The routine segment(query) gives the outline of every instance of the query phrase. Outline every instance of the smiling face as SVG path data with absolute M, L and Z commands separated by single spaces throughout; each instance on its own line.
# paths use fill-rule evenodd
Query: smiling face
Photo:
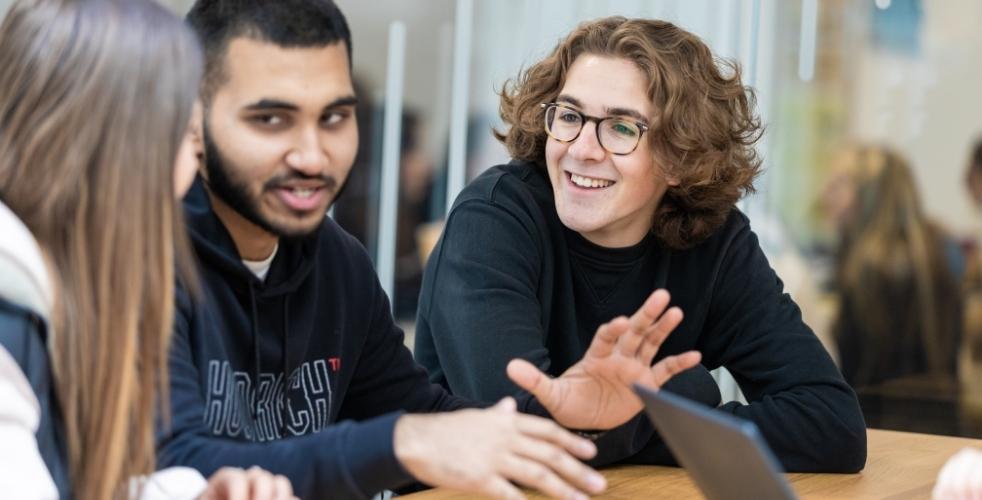
M 553 187 L 556 209 L 563 224 L 596 244 L 611 248 L 629 246 L 640 242 L 651 228 L 655 212 L 667 187 L 666 179 L 655 164 L 655 158 L 646 136 L 642 138 L 636 149 L 628 155 L 614 155 L 604 149 L 598 141 L 594 122 L 586 122 L 578 138 L 565 144 L 550 137 L 547 141 L 545 155 L 549 176 Z M 585 54 L 578 57 L 570 67 L 565 83 L 556 101 L 588 115 L 599 117 L 617 116 L 648 124 L 654 113 L 653 105 L 647 94 L 646 76 L 635 64 L 626 59 Z
M 357 150 L 358 138 L 354 109 L 356 100 L 350 76 L 347 52 L 343 42 L 313 48 L 285 48 L 271 43 L 240 37 L 230 41 L 224 60 L 226 79 L 213 96 L 204 121 L 203 133 L 205 174 L 212 194 L 244 220 L 225 220 L 226 225 L 251 224 L 275 236 L 297 236 L 310 233 L 318 228 L 348 175 Z

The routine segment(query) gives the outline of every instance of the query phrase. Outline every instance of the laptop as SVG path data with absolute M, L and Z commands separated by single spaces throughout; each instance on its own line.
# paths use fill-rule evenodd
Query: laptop
M 710 500 L 727 499 L 794 500 L 796 496 L 782 473 L 782 468 L 762 438 L 757 426 L 751 422 L 719 412 L 665 391 L 655 391 L 635 384 L 634 389 L 644 403 L 649 418 L 678 461 L 689 473 L 704 495 Z

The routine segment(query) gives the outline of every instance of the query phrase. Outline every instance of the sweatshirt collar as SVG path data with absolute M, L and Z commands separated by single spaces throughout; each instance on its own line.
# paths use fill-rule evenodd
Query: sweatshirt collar
M 313 269 L 318 245 L 318 232 L 298 238 L 280 238 L 277 253 L 265 281 L 258 279 L 244 264 L 229 232 L 214 211 L 203 180 L 199 174 L 183 201 L 186 222 L 197 257 L 212 270 L 219 272 L 232 287 L 241 290 L 252 287 L 262 296 L 276 296 L 294 291 Z

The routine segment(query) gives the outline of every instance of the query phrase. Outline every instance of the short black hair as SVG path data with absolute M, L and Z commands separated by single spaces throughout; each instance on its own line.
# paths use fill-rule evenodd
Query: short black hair
M 207 104 L 226 77 L 224 70 L 224 58 L 231 40 L 238 37 L 245 37 L 289 48 L 321 47 L 340 42 L 344 42 L 351 65 L 351 38 L 347 20 L 332 0 L 196 0 L 185 19 L 197 35 L 205 53 L 205 67 L 201 93 L 202 100 Z

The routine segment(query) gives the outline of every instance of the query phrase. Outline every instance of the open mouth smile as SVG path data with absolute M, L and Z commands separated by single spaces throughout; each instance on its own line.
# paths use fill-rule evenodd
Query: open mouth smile
M 601 189 L 609 187 L 616 183 L 615 181 L 578 175 L 569 172 L 565 172 L 566 176 L 570 181 L 573 184 L 578 187 L 586 189 Z

